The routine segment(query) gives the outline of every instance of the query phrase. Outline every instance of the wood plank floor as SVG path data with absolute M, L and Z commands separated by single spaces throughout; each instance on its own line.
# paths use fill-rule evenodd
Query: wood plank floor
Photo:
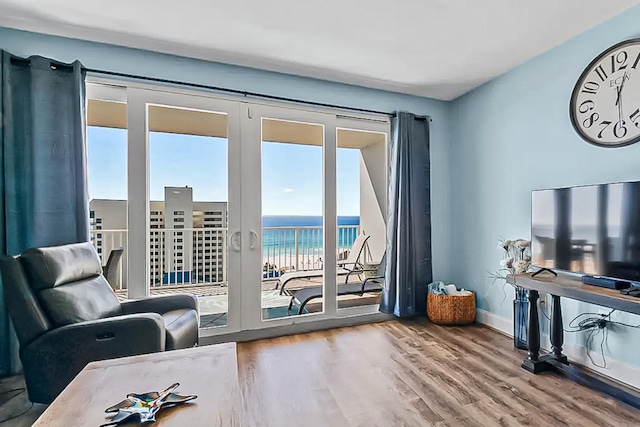
M 255 426 L 303 425 L 308 426 L 579 426 L 640 426 L 640 412 L 574 383 L 553 373 L 534 376 L 519 368 L 525 353 L 513 349 L 512 340 L 485 327 L 444 328 L 422 321 L 393 321 L 382 323 L 238 344 L 239 373 L 248 425 Z
M 534 376 L 519 368 L 525 353 L 513 349 L 512 340 L 485 327 L 440 327 L 423 320 L 411 321 L 393 321 L 238 344 L 239 381 L 243 398 L 244 425 L 249 426 L 447 426 L 639 426 L 640 412 L 552 373 Z M 43 409 L 38 405 L 27 415 L 2 426 L 20 427 L 30 425 Z M 20 381 L 16 378 L 0 382 L 0 391 L 11 381 Z M 0 405 L 0 415 L 9 415 L 5 405 Z M 215 377 L 210 382 L 215 387 Z

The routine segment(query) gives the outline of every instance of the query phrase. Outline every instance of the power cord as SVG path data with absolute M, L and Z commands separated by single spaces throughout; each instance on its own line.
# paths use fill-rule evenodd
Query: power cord
M 612 309 L 608 314 L 596 313 L 586 312 L 588 313 L 583 313 L 575 317 L 569 324 L 569 328 L 573 328 L 574 329 L 566 332 L 578 332 L 592 329 L 596 328 L 600 329 L 605 328 L 610 321 L 610 316 L 616 310 Z M 574 324 L 578 319 L 581 319 L 578 323 Z M 582 319 L 583 316 L 590 316 Z
M 562 328 L 564 331 L 570 333 L 589 331 L 585 343 L 587 354 L 592 364 L 597 367 L 606 368 L 607 366 L 606 358 L 604 354 L 604 347 L 608 340 L 608 325 L 617 325 L 636 329 L 640 329 L 640 324 L 636 325 L 632 325 L 621 322 L 611 320 L 611 315 L 617 310 L 613 309 L 608 314 L 588 312 L 577 315 L 569 324 L 569 329 Z M 602 335 L 600 343 L 600 353 L 602 357 L 602 364 L 596 363 L 591 353 L 591 348 L 594 340 L 598 334 Z M 551 321 L 549 317 L 540 303 L 540 310 L 547 319 Z
M 607 368 L 607 363 L 604 351 L 604 346 L 608 338 L 608 332 L 607 325 L 611 323 L 610 316 L 616 311 L 613 308 L 608 314 L 588 312 L 579 314 L 570 321 L 568 326 L 570 330 L 563 327 L 563 331 L 569 333 L 574 333 L 588 331 L 587 337 L 585 343 L 588 358 L 594 366 L 602 368 Z M 602 337 L 600 343 L 600 353 L 602 357 L 602 363 L 597 363 L 592 354 L 592 345 L 595 339 L 600 333 Z M 540 310 L 547 319 L 551 321 L 549 317 L 540 303 Z
M 547 318 L 547 320 L 551 321 L 550 317 L 547 315 L 543 307 L 542 308 L 543 304 L 541 304 L 543 303 L 539 304 L 540 312 L 542 312 L 545 317 Z
M 582 313 L 570 321 L 569 326 L 570 330 L 563 327 L 564 332 L 571 333 L 579 332 L 592 329 L 593 328 L 605 328 L 608 323 L 615 323 L 633 328 L 634 326 L 623 324 L 619 322 L 610 321 L 610 315 L 617 310 L 613 309 L 608 314 L 588 312 Z M 545 311 L 541 303 L 540 310 L 546 319 L 551 321 L 550 316 Z M 583 316 L 590 316 L 580 320 L 577 325 L 574 323 Z M 640 328 L 640 324 L 636 327 Z
M 604 354 L 604 344 L 607 340 L 608 336 L 608 329 L 604 326 L 596 328 L 590 329 L 585 344 L 587 351 L 587 355 L 593 365 L 602 368 L 607 368 L 607 363 L 606 358 Z M 600 353 L 602 357 L 602 364 L 598 364 L 594 359 L 591 353 L 591 348 L 593 343 L 594 337 L 598 335 L 598 334 L 602 334 L 602 338 L 600 342 Z
M 627 327 L 629 328 L 640 329 L 640 324 L 636 325 L 630 325 L 622 322 L 614 321 L 609 320 L 609 323 L 616 325 Z
M 607 327 L 610 320 L 610 316 L 616 310 L 612 310 L 607 314 L 586 312 L 577 316 L 569 323 L 569 327 L 574 329 L 566 331 L 569 332 L 576 332 L 589 331 L 585 343 L 588 358 L 594 366 L 602 368 L 607 368 L 607 361 L 604 352 L 604 346 L 608 336 L 608 331 Z M 602 363 L 597 363 L 592 354 L 592 348 L 594 340 L 599 334 L 602 336 L 600 342 L 600 354 L 602 358 Z
M 0 397 L 13 392 L 18 392 L 1 403 L 4 405 L 16 397 L 22 394 L 26 391 L 25 388 L 18 388 L 9 390 L 0 393 Z M 33 402 L 31 402 L 28 408 L 22 412 L 4 419 L 0 420 L 0 424 L 3 424 L 9 421 L 13 420 L 22 416 L 29 412 L 33 407 Z

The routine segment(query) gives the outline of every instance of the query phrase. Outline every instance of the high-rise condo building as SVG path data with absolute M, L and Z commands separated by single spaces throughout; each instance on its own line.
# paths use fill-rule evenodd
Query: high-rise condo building
M 226 253 L 227 202 L 205 202 L 193 201 L 193 191 L 191 187 L 165 187 L 164 201 L 150 201 L 149 230 L 150 282 L 151 286 L 171 286 L 194 283 L 224 283 L 226 279 Z M 127 251 L 127 202 L 123 200 L 94 199 L 90 203 L 90 213 L 93 242 L 105 264 L 112 249 L 122 247 Z M 121 274 L 121 283 L 111 285 L 126 288 L 126 274 Z M 122 271 L 126 272 L 126 255 L 122 261 Z

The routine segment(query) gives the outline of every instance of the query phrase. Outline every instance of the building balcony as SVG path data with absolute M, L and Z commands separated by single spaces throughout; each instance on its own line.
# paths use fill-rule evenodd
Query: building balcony
M 114 290 L 126 295 L 127 285 L 126 271 L 128 263 L 141 261 L 142 256 L 149 256 L 149 285 L 151 290 L 201 286 L 214 287 L 227 287 L 227 261 L 228 245 L 226 228 L 182 228 L 178 229 L 154 228 L 150 233 L 149 254 L 132 254 L 127 251 L 127 229 L 103 229 L 91 231 L 91 240 L 105 265 L 112 250 L 121 247 L 125 249 L 125 254 L 119 267 L 119 273 L 115 283 L 111 283 Z M 272 281 L 286 272 L 295 271 L 319 270 L 323 268 L 322 227 L 265 227 L 262 231 L 262 254 L 263 261 L 262 280 L 266 282 Z M 338 259 L 346 259 L 352 245 L 359 232 L 359 226 L 338 226 Z M 201 241 L 209 241 L 213 243 L 203 245 Z

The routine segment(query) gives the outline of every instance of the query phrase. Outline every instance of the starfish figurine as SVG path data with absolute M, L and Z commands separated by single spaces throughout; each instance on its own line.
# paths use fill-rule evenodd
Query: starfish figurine
M 179 386 L 179 383 L 175 383 L 161 392 L 150 392 L 143 394 L 138 394 L 132 393 L 128 394 L 126 399 L 119 403 L 106 409 L 107 413 L 117 412 L 115 416 L 107 423 L 100 426 L 101 427 L 116 426 L 125 423 L 135 422 L 140 423 L 152 423 L 156 421 L 155 417 L 157 412 L 164 406 L 172 406 L 190 401 L 197 398 L 196 394 L 183 396 L 172 392 Z

